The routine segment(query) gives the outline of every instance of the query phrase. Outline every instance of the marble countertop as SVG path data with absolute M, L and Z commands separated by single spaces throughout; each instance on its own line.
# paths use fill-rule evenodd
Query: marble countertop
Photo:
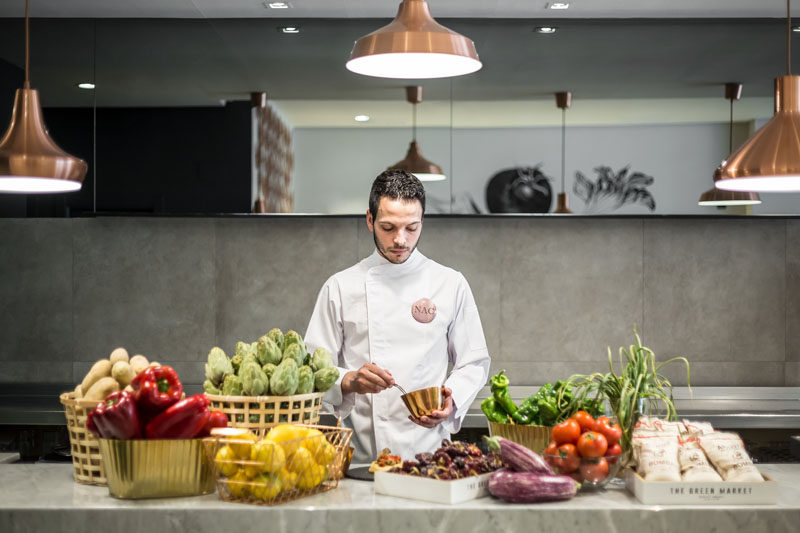
M 641 504 L 623 488 L 611 488 L 597 493 L 581 493 L 570 501 L 530 505 L 510 504 L 488 497 L 454 505 L 441 505 L 374 494 L 372 483 L 345 479 L 333 490 L 273 507 L 224 502 L 215 494 L 196 497 L 148 500 L 121 500 L 110 497 L 106 488 L 73 483 L 71 464 L 39 463 L 0 463 L 0 530 L 11 532 L 110 530 L 126 532 L 185 531 L 268 531 L 275 533 L 330 531 L 345 532 L 365 531 L 370 533 L 441 531 L 464 533 L 477 532 L 536 530 L 543 531 L 641 532 L 654 531 L 795 532 L 800 521 L 800 465 L 759 465 L 760 470 L 779 482 L 779 502 L 775 505 L 650 506 Z

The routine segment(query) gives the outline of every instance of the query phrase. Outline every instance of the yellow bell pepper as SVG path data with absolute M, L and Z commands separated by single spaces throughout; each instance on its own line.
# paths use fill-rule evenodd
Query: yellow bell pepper
M 270 429 L 265 438 L 282 446 L 287 457 L 292 455 L 301 447 L 302 441 L 308 434 L 309 429 L 298 425 L 285 424 L 281 424 Z
M 234 462 L 237 458 L 237 457 L 234 451 L 228 444 L 219 449 L 215 457 L 215 463 L 218 470 L 222 475 L 229 477 L 234 475 L 238 470 L 238 465 Z
M 230 495 L 234 498 L 240 499 L 246 497 L 250 490 L 250 482 L 244 470 L 239 470 L 234 476 L 228 479 L 227 484 Z
M 274 474 L 278 473 L 285 466 L 285 454 L 283 448 L 278 444 L 267 439 L 262 439 L 252 446 L 250 460 L 254 462 L 258 463 L 259 473 L 264 472 Z
M 285 466 L 278 474 L 278 476 L 281 482 L 281 489 L 284 491 L 288 491 L 294 489 L 297 481 L 298 475 L 297 473 L 289 471 Z
M 262 474 L 253 479 L 253 484 L 251 488 L 251 492 L 253 496 L 264 501 L 269 501 L 275 498 L 281 491 L 281 482 L 278 476 L 271 474 Z
M 307 469 L 301 473 L 298 474 L 297 484 L 297 488 L 307 490 L 316 487 L 325 480 L 327 472 L 326 467 L 314 463 Z

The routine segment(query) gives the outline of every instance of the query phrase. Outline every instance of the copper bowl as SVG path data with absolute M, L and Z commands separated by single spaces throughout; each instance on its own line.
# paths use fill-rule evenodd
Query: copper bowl
M 403 401 L 409 411 L 414 417 L 419 418 L 423 416 L 428 416 L 435 410 L 441 409 L 441 387 L 429 387 L 427 388 L 414 391 L 401 395 Z

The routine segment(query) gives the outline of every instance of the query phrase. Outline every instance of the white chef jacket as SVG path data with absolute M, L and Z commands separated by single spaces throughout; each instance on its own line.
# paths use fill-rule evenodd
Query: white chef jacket
M 354 429 L 352 463 L 369 463 L 385 447 L 405 459 L 411 459 L 416 453 L 435 450 L 443 439 L 458 431 L 469 407 L 488 377 L 490 360 L 476 304 L 467 281 L 461 273 L 432 261 L 415 249 L 403 264 L 393 264 L 376 252 L 354 266 L 331 276 L 321 289 L 304 338 L 309 351 L 323 346 L 330 351 L 340 372 L 336 385 L 325 394 L 324 406 L 341 417 L 345 426 Z M 454 410 L 450 418 L 432 429 L 425 428 L 410 421 L 399 390 L 393 387 L 376 394 L 341 394 L 341 380 L 346 372 L 356 370 L 369 361 L 390 372 L 396 381 L 407 391 L 443 385 L 452 390 Z M 436 314 L 432 322 L 422 323 L 412 317 L 412 304 L 423 298 L 429 298 L 436 306 Z M 448 376 L 448 364 L 453 365 Z

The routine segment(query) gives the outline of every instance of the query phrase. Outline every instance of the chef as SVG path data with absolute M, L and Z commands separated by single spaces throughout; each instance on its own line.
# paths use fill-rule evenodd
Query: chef
M 310 351 L 322 346 L 330 351 L 340 372 L 336 385 L 325 396 L 326 407 L 342 418 L 345 426 L 353 429 L 354 463 L 370 463 L 384 447 L 406 459 L 412 459 L 416 453 L 435 450 L 443 439 L 458 431 L 470 405 L 487 379 L 490 361 L 477 307 L 468 283 L 461 273 L 428 259 L 416 248 L 424 225 L 425 192 L 421 182 L 409 172 L 389 169 L 378 176 L 372 186 L 365 220 L 376 244 L 373 253 L 355 265 L 330 277 L 321 289 L 304 338 Z M 442 408 L 420 419 L 410 416 L 394 383 L 409 391 L 442 385 Z

